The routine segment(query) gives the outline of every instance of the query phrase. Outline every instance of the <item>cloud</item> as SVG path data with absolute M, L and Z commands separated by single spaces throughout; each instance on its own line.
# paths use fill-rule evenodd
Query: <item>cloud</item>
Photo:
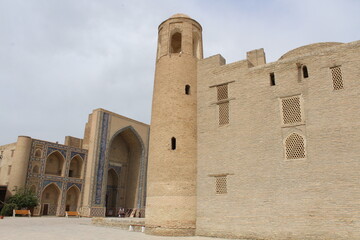
M 264 47 L 269 62 L 274 61 L 287 51 L 305 44 L 322 41 L 333 41 L 348 42 L 360 39 L 360 31 L 355 26 L 360 25 L 357 11 L 360 7 L 359 1 L 312 1 L 308 0 L 298 1 L 275 0 L 271 1 L 227 1 L 203 0 L 193 1 L 155 0 L 151 1 L 139 0 L 78 0 L 0 0 L 0 84 L 1 88 L 0 101 L 1 116 L 0 120 L 1 132 L 0 145 L 16 141 L 17 135 L 27 135 L 39 139 L 62 142 L 65 135 L 82 137 L 87 116 L 93 109 L 101 107 L 146 123 L 150 123 L 151 104 L 157 37 L 157 28 L 160 23 L 175 13 L 185 13 L 197 20 L 203 27 L 204 57 L 220 53 L 230 62 L 244 59 L 247 51 Z

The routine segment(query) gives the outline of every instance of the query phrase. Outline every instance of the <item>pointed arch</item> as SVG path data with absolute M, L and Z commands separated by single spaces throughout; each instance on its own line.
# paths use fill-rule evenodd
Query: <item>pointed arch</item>
M 37 165 L 33 166 L 32 171 L 32 173 L 38 174 L 39 172 L 39 167 L 40 166 Z
M 294 132 L 295 133 L 291 133 L 285 140 L 285 155 L 286 159 L 302 159 L 306 157 L 305 150 L 305 140 L 303 136 L 299 134 Z
M 80 189 L 74 184 L 66 191 L 65 212 L 66 211 L 77 211 L 79 206 L 80 197 L 80 193 L 81 193 Z
M 170 53 L 180 53 L 182 50 L 182 33 L 178 30 L 177 30 L 173 32 L 170 38 Z
M 41 196 L 41 214 L 44 215 L 56 215 L 60 201 L 61 190 L 59 188 L 55 183 L 49 183 L 43 190 Z
M 42 156 L 42 150 L 38 148 L 35 150 L 34 156 L 37 158 L 41 158 Z
M 111 167 L 108 171 L 107 185 L 110 186 L 117 186 L 118 184 L 118 175 L 114 169 L 112 168 Z
M 108 216 L 112 216 L 116 215 L 118 207 L 122 207 L 118 205 L 120 200 L 119 198 L 120 194 L 118 190 L 119 190 L 119 179 L 118 175 L 112 167 L 108 171 L 107 183 L 106 198 L 106 215 Z
M 65 159 L 64 158 L 62 154 L 58 151 L 54 151 L 49 155 L 48 156 L 46 160 L 45 174 L 51 175 L 62 176 L 63 176 Z
M 71 160 L 70 162 L 68 176 L 71 177 L 78 178 L 82 178 L 83 174 L 83 161 L 82 157 L 78 154 L 76 154 Z
M 109 142 L 109 146 L 107 150 L 106 157 L 108 164 L 117 165 L 121 165 L 121 169 L 118 174 L 119 182 L 118 198 L 117 207 L 136 208 L 140 208 L 145 206 L 145 197 L 146 185 L 145 181 L 146 177 L 146 155 L 145 146 L 141 137 L 135 129 L 131 126 L 127 126 L 117 131 L 111 138 Z

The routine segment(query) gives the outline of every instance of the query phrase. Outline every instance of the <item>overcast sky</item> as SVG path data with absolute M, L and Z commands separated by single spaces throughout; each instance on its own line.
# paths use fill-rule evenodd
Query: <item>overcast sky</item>
M 325 41 L 348 42 L 360 40 L 360 0 L 354 0 L 246 0 L 175 0 L 0 0 L 0 145 L 15 142 L 18 135 L 25 135 L 44 140 L 63 143 L 65 136 L 69 135 L 82 138 L 88 116 L 95 108 L 102 108 L 150 124 L 151 105 L 157 38 L 157 28 L 160 23 L 176 13 L 185 13 L 199 22 L 203 28 L 204 58 L 220 53 L 228 63 L 245 59 L 247 51 L 264 47 L 268 62 L 273 62 L 289 50 L 312 43 Z

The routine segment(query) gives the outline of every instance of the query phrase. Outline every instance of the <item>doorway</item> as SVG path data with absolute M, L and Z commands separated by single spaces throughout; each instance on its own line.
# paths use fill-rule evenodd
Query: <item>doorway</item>
M 43 204 L 43 208 L 42 215 L 48 215 L 49 204 Z

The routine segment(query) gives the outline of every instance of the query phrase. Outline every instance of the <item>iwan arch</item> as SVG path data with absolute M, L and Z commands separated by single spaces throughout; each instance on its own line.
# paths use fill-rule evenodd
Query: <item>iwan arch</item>
M 20 136 L 17 143 L 3 146 L 0 181 L 9 190 L 16 186 L 35 187 L 43 205 L 48 192 L 48 212 L 62 217 L 66 208 L 77 208 L 86 216 L 112 216 L 122 207 L 141 209 L 138 213 L 143 216 L 145 211 L 146 233 L 160 235 L 198 235 L 222 237 L 256 239 L 325 239 L 329 240 L 350 239 L 360 239 L 360 166 L 359 162 L 360 150 L 360 42 L 342 43 L 318 43 L 297 48 L 285 54 L 276 62 L 266 63 L 264 49 L 249 50 L 245 59 L 228 65 L 220 54 L 203 59 L 202 26 L 197 22 L 184 14 L 176 14 L 160 24 L 158 31 L 158 42 L 152 112 L 151 130 L 149 135 L 149 126 L 101 109 L 95 110 L 89 117 L 83 140 L 67 137 L 64 146 Z M 39 206 L 36 213 L 41 214 L 45 206 Z M 56 160 L 51 163 L 46 161 L 51 157 Z M 73 156 L 79 157 L 72 163 Z

